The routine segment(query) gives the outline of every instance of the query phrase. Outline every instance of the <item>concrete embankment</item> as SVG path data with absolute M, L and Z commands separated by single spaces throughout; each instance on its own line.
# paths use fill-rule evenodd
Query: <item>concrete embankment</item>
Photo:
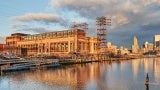
M 141 57 L 122 57 L 120 58 L 112 58 L 96 59 L 60 59 L 62 60 L 55 59 L 51 59 L 35 60 L 31 60 L 33 59 L 27 60 L 5 60 L 0 62 L 0 71 L 1 71 L 0 73 L 7 72 L 15 71 L 28 70 L 32 70 L 41 69 L 52 68 L 59 67 L 63 65 L 79 64 L 86 63 L 96 62 L 109 61 L 114 61 L 129 60 L 140 58 L 143 58 Z

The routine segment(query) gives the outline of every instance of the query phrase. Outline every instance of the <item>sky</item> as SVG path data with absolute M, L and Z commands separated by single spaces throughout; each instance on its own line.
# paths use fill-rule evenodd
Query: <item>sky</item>
M 71 26 L 75 23 L 81 23 L 85 22 L 89 24 L 89 27 L 87 31 L 87 35 L 96 37 L 96 19 L 97 17 L 106 16 L 107 18 L 111 18 L 111 24 L 113 25 L 107 27 L 107 41 L 109 41 L 118 46 L 124 45 L 125 46 L 129 48 L 131 47 L 133 36 L 137 36 L 140 45 L 142 45 L 145 41 L 152 42 L 153 42 L 153 38 L 155 34 L 160 34 L 160 0 L 0 0 L 0 36 L 0 43 L 5 43 L 5 37 L 8 36 L 13 33 L 26 33 L 31 34 L 56 31 L 71 29 Z

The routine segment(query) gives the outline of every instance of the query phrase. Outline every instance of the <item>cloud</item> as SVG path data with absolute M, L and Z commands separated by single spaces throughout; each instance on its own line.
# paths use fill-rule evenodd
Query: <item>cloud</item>
M 27 32 L 40 33 L 48 32 L 51 31 L 47 29 L 42 27 L 32 26 L 27 25 L 23 24 L 14 24 L 10 26 L 10 27 L 15 30 L 12 32 Z
M 153 3 L 158 3 L 156 4 L 160 5 L 160 1 L 158 0 L 146 0 L 146 2 L 144 2 L 144 5 L 147 6 Z
M 14 24 L 9 27 L 13 29 L 19 28 L 26 27 L 27 27 L 27 25 L 21 24 Z
M 14 20 L 16 20 L 26 22 L 36 21 L 39 22 L 52 23 L 58 22 L 62 19 L 61 18 L 60 16 L 56 14 L 52 14 L 40 13 L 30 13 L 20 16 L 15 16 L 11 18 Z
M 15 32 L 26 31 L 24 32 L 29 32 L 40 33 L 49 32 L 50 30 L 45 28 L 39 27 L 25 27 L 27 28 L 22 28 L 15 31 Z
M 128 18 L 120 14 L 115 14 L 117 15 L 113 15 L 112 18 L 112 29 L 116 27 L 128 24 L 130 22 Z
M 140 24 L 146 22 L 147 20 L 147 22 L 151 21 L 149 19 L 151 18 L 148 18 L 145 16 L 152 13 L 149 11 L 155 12 L 157 11 L 154 11 L 154 7 L 158 7 L 160 5 L 160 1 L 158 0 L 86 0 L 79 0 L 81 1 L 73 0 L 51 0 L 50 5 L 55 9 L 58 11 L 64 12 L 68 12 L 73 11 L 77 13 L 82 17 L 89 19 L 87 20 L 93 19 L 91 20 L 95 20 L 95 18 L 99 16 L 103 16 L 112 17 L 113 25 L 113 27 L 117 28 L 118 27 L 128 24 L 128 23 L 133 24 L 137 23 Z
M 125 39 L 125 41 L 131 41 L 132 36 L 137 35 L 139 38 L 140 36 L 139 40 L 141 43 L 145 41 L 152 41 L 153 35 L 156 33 L 160 33 L 157 28 L 157 23 L 160 23 L 160 10 L 159 12 L 160 6 L 160 0 L 51 0 L 50 5 L 55 11 L 56 8 L 57 12 L 68 12 L 66 13 L 74 12 L 78 14 L 81 18 L 84 18 L 88 20 L 89 24 L 89 26 L 91 26 L 90 30 L 88 30 L 90 34 L 96 31 L 96 17 L 104 16 L 109 17 L 111 17 L 112 21 L 111 31 L 108 32 L 110 32 L 107 37 L 108 37 L 109 41 L 113 41 L 113 42 L 117 40 L 116 45 L 117 43 L 121 45 L 125 43 L 122 39 Z M 149 30 L 147 29 L 153 29 L 151 30 L 147 31 Z M 146 36 L 143 35 L 148 35 L 148 37 Z M 128 44 L 128 46 L 132 46 L 130 45 Z M 121 36 L 121 40 L 120 38 Z
M 33 21 L 38 22 L 45 24 L 54 23 L 52 24 L 58 25 L 69 28 L 69 26 L 70 28 L 73 22 L 71 22 L 71 20 L 63 18 L 59 15 L 57 14 L 53 14 L 39 13 L 29 13 L 21 16 L 17 16 L 11 17 L 11 19 L 24 22 L 28 22 L 29 23 Z M 29 26 L 22 24 L 13 24 L 15 25 L 11 25 L 11 28 L 15 29 L 13 28 L 18 28 L 29 27 Z
M 130 22 L 127 16 L 123 14 L 125 14 L 127 12 L 139 12 L 138 8 L 134 8 L 133 4 L 131 8 L 131 2 L 127 2 L 116 0 L 86 0 L 88 1 L 84 0 L 79 0 L 81 1 L 73 0 L 52 0 L 50 3 L 50 5 L 54 8 L 55 8 L 60 11 L 64 12 L 68 12 L 73 11 L 77 13 L 82 17 L 87 18 L 89 20 L 94 20 L 95 22 L 96 17 L 103 16 L 112 17 L 113 24 L 112 22 L 112 28 L 116 28 L 120 26 L 122 26 L 129 23 Z M 123 7 L 125 8 L 122 8 Z
M 0 35 L 0 44 L 4 44 L 5 42 L 5 37 L 1 37 Z

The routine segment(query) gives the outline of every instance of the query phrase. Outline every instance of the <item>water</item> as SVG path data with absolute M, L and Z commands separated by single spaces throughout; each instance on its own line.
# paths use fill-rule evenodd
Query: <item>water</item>
M 107 62 L 96 63 L 80 64 L 67 66 L 61 67 L 63 68 L 44 70 L 29 71 L 17 72 L 7 73 L 0 76 L 0 90 L 147 90 L 145 84 L 144 86 L 146 75 L 148 72 L 150 81 L 149 90 L 160 90 L 160 58 L 152 59 L 154 58 L 149 58 L 147 59 L 141 59 L 125 61 L 117 62 L 111 62 L 113 63 Z

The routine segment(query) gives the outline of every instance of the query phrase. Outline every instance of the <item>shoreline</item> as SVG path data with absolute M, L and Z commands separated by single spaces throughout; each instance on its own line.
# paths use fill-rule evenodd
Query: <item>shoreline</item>
M 7 60 L 9 61 L 2 60 L 0 63 L 0 75 L 2 75 L 4 73 L 9 72 L 13 72 L 25 70 L 37 70 L 42 69 L 55 68 L 67 65 L 82 64 L 96 62 L 105 62 L 110 61 L 108 62 L 117 61 L 124 61 L 137 59 L 148 58 L 159 58 L 157 57 L 133 57 L 135 58 L 128 57 L 124 57 L 122 58 L 109 58 L 101 60 L 92 60 L 94 59 L 90 60 L 74 59 L 67 59 L 59 60 L 59 62 L 54 62 L 54 58 L 51 62 L 51 60 L 48 60 L 49 63 L 45 62 L 47 61 L 47 59 L 42 61 L 38 60 L 37 61 L 33 60 Z

